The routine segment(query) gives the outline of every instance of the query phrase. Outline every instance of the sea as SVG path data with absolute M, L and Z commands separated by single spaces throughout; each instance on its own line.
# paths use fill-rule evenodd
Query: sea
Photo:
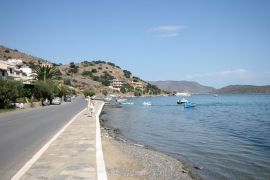
M 183 161 L 192 166 L 200 178 L 205 179 L 270 179 L 270 94 L 221 94 L 216 97 L 210 94 L 203 95 L 199 94 L 185 98 L 197 105 L 192 108 L 186 108 L 182 105 L 176 104 L 179 97 L 175 96 L 159 97 L 142 97 L 128 98 L 126 102 L 133 102 L 125 105 L 120 108 L 105 108 L 104 113 L 101 118 L 107 120 L 107 125 L 113 128 L 118 128 L 121 136 L 127 140 L 141 144 L 167 154 L 173 157 Z M 142 102 L 151 102 L 151 106 L 145 106 Z

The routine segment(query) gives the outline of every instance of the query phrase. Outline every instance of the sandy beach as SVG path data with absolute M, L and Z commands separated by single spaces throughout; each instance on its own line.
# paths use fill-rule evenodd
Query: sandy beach
M 195 179 L 191 174 L 191 172 L 188 168 L 184 167 L 183 163 L 167 155 L 144 147 L 115 137 L 112 130 L 103 127 L 101 133 L 102 131 L 102 141 L 104 157 L 108 178 L 108 179 L 113 180 L 137 180 L 141 179 L 154 180 L 173 179 L 173 180 L 177 179 L 186 180 Z

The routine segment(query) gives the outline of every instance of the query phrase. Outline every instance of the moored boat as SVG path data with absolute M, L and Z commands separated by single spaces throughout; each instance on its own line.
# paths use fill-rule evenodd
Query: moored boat
M 182 104 L 188 102 L 188 100 L 184 98 L 180 99 L 177 101 L 177 104 Z
M 191 102 L 185 102 L 184 104 L 184 108 L 191 108 L 196 106 L 196 104 Z
M 146 106 L 151 106 L 152 105 L 151 102 L 143 102 L 143 105 Z

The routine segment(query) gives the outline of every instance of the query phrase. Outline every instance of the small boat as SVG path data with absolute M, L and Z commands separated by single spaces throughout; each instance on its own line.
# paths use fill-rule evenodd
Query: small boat
M 218 94 L 213 94 L 214 97 L 218 97 Z
M 178 92 L 174 95 L 177 96 L 191 96 L 191 94 L 187 92 Z
M 188 100 L 184 98 L 180 99 L 177 101 L 177 104 L 182 104 L 188 102 Z
M 143 102 L 143 105 L 146 106 L 151 106 L 152 105 L 151 102 Z
M 121 103 L 127 101 L 127 99 L 117 99 L 117 102 Z
M 133 102 L 123 102 L 120 104 L 127 105 L 133 105 L 135 103 Z
M 196 104 L 191 102 L 185 102 L 184 104 L 184 108 L 191 108 L 196 106 Z

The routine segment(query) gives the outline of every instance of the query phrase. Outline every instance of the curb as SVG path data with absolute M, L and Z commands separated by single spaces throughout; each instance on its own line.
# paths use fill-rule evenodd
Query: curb
M 100 180 L 107 180 L 107 176 L 103 154 L 101 139 L 100 124 L 99 120 L 99 116 L 102 110 L 105 103 L 103 101 L 101 105 L 101 106 L 98 111 L 96 115 L 96 156 L 97 174 L 97 179 Z

